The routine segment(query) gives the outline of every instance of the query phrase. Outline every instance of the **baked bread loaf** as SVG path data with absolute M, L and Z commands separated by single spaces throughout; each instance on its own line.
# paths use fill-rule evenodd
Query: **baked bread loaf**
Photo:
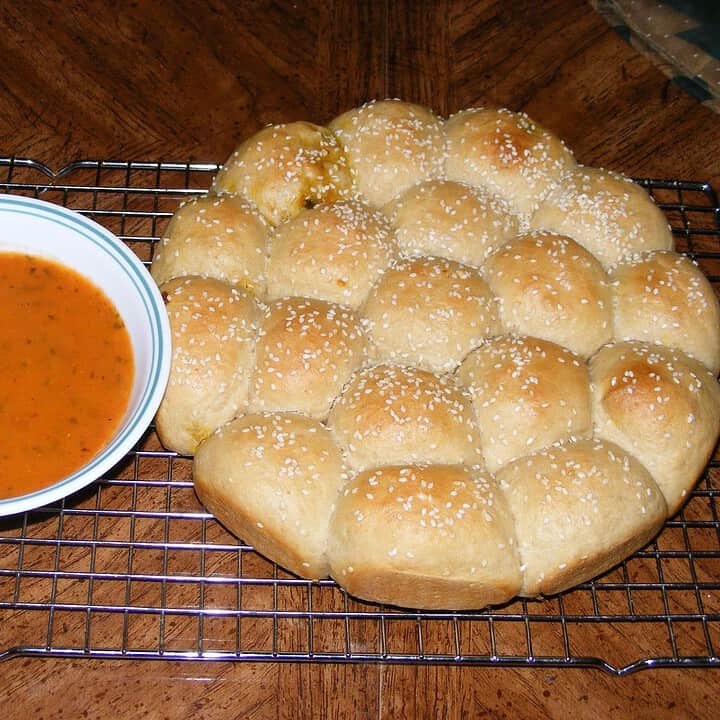
M 158 435 L 165 445 L 180 453 L 193 454 L 200 443 L 216 429 L 247 408 L 250 375 L 253 369 L 255 344 L 259 319 L 259 308 L 253 296 L 219 280 L 193 276 L 176 278 L 160 286 L 167 310 L 172 336 L 172 359 L 168 385 L 157 413 L 156 424 Z
M 585 247 L 606 267 L 622 260 L 630 254 L 645 250 L 673 250 L 674 242 L 666 218 L 644 189 L 619 173 L 597 168 L 580 167 L 559 180 L 532 217 L 530 224 L 532 229 L 542 229 L 569 236 Z
M 212 194 L 180 208 L 154 258 L 152 275 L 161 280 L 174 335 L 173 368 L 156 426 L 168 449 L 194 455 L 194 479 L 199 499 L 228 529 L 288 570 L 306 578 L 332 577 L 350 593 L 366 600 L 429 609 L 467 609 L 559 592 L 602 573 L 651 540 L 667 517 L 679 511 L 713 450 L 720 430 L 720 312 L 713 288 L 691 261 L 675 252 L 666 219 L 643 188 L 615 173 L 578 166 L 560 139 L 522 114 L 486 108 L 460 112 L 445 122 L 428 109 L 393 100 L 366 104 L 321 127 L 303 122 L 267 128 L 243 143 L 217 176 Z

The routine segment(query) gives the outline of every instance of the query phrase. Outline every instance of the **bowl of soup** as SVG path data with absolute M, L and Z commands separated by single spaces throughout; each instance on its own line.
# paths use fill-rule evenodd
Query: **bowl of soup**
M 3 359 L 0 377 L 0 516 L 11 515 L 52 503 L 98 480 L 125 457 L 148 429 L 165 391 L 170 367 L 170 332 L 163 299 L 142 262 L 119 238 L 97 223 L 79 213 L 45 201 L 20 196 L 0 195 L 0 355 Z

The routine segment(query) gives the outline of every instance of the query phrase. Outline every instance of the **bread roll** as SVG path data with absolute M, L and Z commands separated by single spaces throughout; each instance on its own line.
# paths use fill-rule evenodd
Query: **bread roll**
M 634 458 L 612 443 L 586 439 L 555 446 L 519 459 L 502 468 L 497 476 L 513 517 L 523 574 L 521 595 L 528 597 L 555 594 L 596 576 L 615 565 L 650 541 L 662 526 L 666 515 L 666 506 L 662 494 L 646 469 Z
M 249 408 L 252 412 L 271 411 L 293 411 L 302 412 L 319 419 L 325 418 L 334 399 L 354 372 L 363 363 L 366 337 L 355 314 L 347 308 L 322 301 L 299 298 L 285 298 L 270 304 L 265 310 L 258 337 L 254 372 L 251 379 Z
M 360 371 L 352 378 L 334 404 L 327 422 L 339 445 L 343 448 L 349 466 L 356 471 L 381 465 L 423 462 L 444 464 L 465 463 L 473 464 L 482 462 L 477 431 L 470 398 L 450 377 L 437 375 L 414 368 L 383 364 Z
M 633 256 L 609 269 L 613 290 L 615 338 L 619 340 L 640 340 L 659 343 L 683 351 L 699 360 L 716 375 L 720 370 L 720 305 L 711 284 L 698 267 L 686 256 L 668 251 L 651 251 Z
M 255 209 L 245 200 L 239 197 L 204 195 L 182 204 L 173 216 L 153 256 L 151 274 L 158 286 L 173 278 L 196 275 L 214 278 L 248 289 L 261 297 L 265 290 L 266 225 Z
M 500 299 L 500 314 L 505 332 L 535 336 L 564 346 L 582 356 L 588 357 L 612 337 L 612 297 L 607 276 L 599 262 L 588 252 L 570 238 L 547 232 L 536 232 L 515 238 L 494 254 L 483 267 L 483 276 L 494 294 Z
M 371 209 L 363 203 L 349 201 L 303 210 L 292 220 L 278 227 L 272 238 L 267 269 L 268 295 L 269 299 L 292 295 L 316 298 L 347 305 L 356 310 L 364 302 L 371 288 L 396 254 L 391 229 L 386 217 L 379 211 Z
M 213 187 L 215 192 L 242 195 L 253 202 L 268 222 L 275 225 L 294 217 L 302 208 L 324 203 L 330 203 L 349 195 L 353 189 L 352 177 L 345 155 L 332 132 L 327 129 L 308 122 L 295 122 L 286 124 L 268 126 L 240 144 L 228 159 L 214 180 Z
M 363 311 L 363 317 L 372 342 L 371 351 L 377 360 L 416 365 L 421 368 L 440 372 L 454 369 L 471 349 L 479 344 L 484 338 L 497 334 L 500 330 L 496 299 L 476 269 L 443 258 L 421 257 L 398 262 L 387 270 L 370 294 Z
M 519 232 L 520 219 L 505 201 L 480 189 L 461 183 L 442 180 L 432 180 L 415 185 L 386 206 L 384 210 L 396 228 L 395 239 L 401 251 L 408 256 L 429 255 L 440 257 L 479 267 L 493 251 Z
M 249 380 L 252 369 L 259 317 L 259 310 L 253 296 L 219 280 L 196 277 L 175 278 L 160 287 L 166 306 L 172 334 L 172 355 L 169 381 L 156 417 L 157 431 L 164 447 L 183 454 L 193 454 L 200 442 L 217 428 L 245 409 L 247 404 Z
M 528 214 L 533 212 L 561 176 L 573 169 L 576 164 L 572 154 L 560 139 L 522 113 L 514 113 L 508 109 L 466 109 L 450 117 L 445 126 L 447 141 L 446 177 L 450 180 L 463 182 L 480 187 L 505 199 L 519 213 Z
M 372 101 L 339 116 L 328 125 L 334 131 L 344 149 L 353 172 L 357 188 L 366 201 L 377 207 L 381 207 L 417 182 L 442 177 L 444 160 L 444 140 L 441 120 L 428 109 L 417 105 L 396 100 Z
M 351 594 L 375 602 L 431 609 L 467 609 L 505 602 L 516 594 L 520 585 L 520 572 L 512 521 L 502 494 L 490 475 L 465 466 L 417 465 L 387 467 L 366 471 L 356 476 L 342 491 L 330 524 L 328 550 L 331 573 Z
M 509 461 L 567 438 L 589 436 L 592 430 L 589 376 L 586 364 L 569 350 L 553 343 L 532 337 L 502 336 L 488 340 L 469 354 L 457 371 L 457 377 L 469 390 L 478 424 L 486 466 L 492 473 Z
M 695 483 L 711 455 L 720 427 L 720 389 L 714 376 L 699 362 L 677 350 L 635 341 L 610 345 L 603 348 L 590 361 L 594 423 L 597 436 L 616 443 L 641 461 L 650 471 L 663 492 L 671 515 L 676 512 Z
M 597 257 L 605 267 L 620 261 L 632 252 L 646 250 L 673 250 L 674 242 L 666 218 L 643 188 L 621 174 L 597 168 L 579 167 L 577 171 L 569 174 L 550 192 L 531 219 L 530 228 L 548 230 L 571 237 Z
M 329 520 L 337 497 L 346 478 L 341 455 L 326 428 L 316 421 L 296 414 L 249 414 L 236 419 L 221 428 L 201 444 L 194 459 L 193 474 L 195 489 L 200 500 L 230 531 L 254 546 L 256 550 L 291 571 L 304 577 L 315 579 L 326 577 L 329 571 L 326 553 Z

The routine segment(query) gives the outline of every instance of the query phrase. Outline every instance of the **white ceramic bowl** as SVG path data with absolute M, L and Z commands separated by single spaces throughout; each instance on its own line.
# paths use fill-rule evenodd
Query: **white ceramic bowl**
M 122 316 L 130 336 L 134 355 L 135 375 L 127 410 L 114 436 L 107 445 L 79 470 L 41 490 L 8 499 L 0 499 L 0 516 L 10 515 L 48 504 L 87 486 L 120 461 L 140 438 L 152 420 L 165 391 L 170 367 L 170 330 L 162 298 L 154 282 L 140 260 L 122 241 L 97 223 L 75 212 L 54 204 L 25 197 L 0 194 L 0 251 L 22 252 L 50 259 L 70 267 L 83 275 L 105 292 Z

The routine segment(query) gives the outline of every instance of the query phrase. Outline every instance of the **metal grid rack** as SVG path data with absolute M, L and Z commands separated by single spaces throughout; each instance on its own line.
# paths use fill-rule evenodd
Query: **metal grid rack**
M 0 520 L 0 659 L 27 656 L 279 661 L 432 663 L 507 666 L 591 666 L 619 675 L 650 667 L 720 666 L 720 464 L 717 453 L 685 507 L 651 544 L 602 577 L 556 597 L 538 601 L 520 600 L 490 611 L 453 613 L 414 612 L 364 603 L 349 596 L 331 581 L 307 582 L 286 573 L 226 532 L 197 502 L 191 483 L 191 459 L 162 450 L 152 426 L 131 453 L 94 485 L 50 507 Z M 211 164 L 78 161 L 57 172 L 29 159 L 0 158 L 0 191 L 39 197 L 84 212 L 121 237 L 148 264 L 152 258 L 153 246 L 182 198 L 205 190 L 218 166 Z M 714 190 L 706 184 L 677 181 L 639 180 L 667 213 L 680 248 L 695 258 L 716 287 L 720 286 L 720 209 Z

